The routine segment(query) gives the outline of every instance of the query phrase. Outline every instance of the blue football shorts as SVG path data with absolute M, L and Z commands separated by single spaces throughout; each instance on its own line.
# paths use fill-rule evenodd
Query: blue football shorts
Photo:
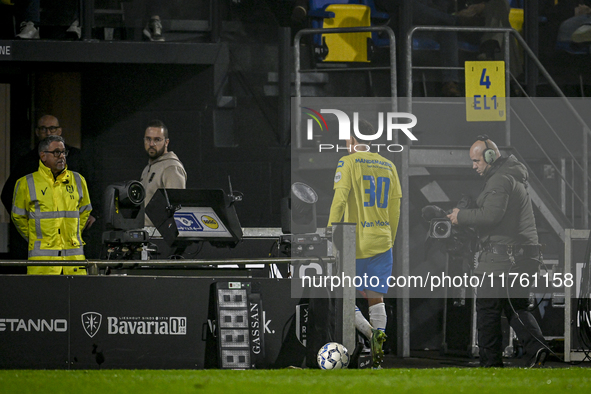
M 355 281 L 356 288 L 360 291 L 369 290 L 379 293 L 386 294 L 388 291 L 388 286 L 387 281 L 392 273 L 393 261 L 392 248 L 384 252 L 372 257 L 361 259 L 356 259 L 356 273 L 357 277 Z M 361 286 L 356 286 L 361 282 Z

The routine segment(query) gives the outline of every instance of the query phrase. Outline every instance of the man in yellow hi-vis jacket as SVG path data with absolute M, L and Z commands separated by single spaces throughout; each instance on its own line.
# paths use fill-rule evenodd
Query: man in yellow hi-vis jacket
M 85 260 L 83 245 L 81 234 L 92 209 L 85 179 L 80 174 L 68 170 L 66 166 L 67 151 L 62 136 L 52 135 L 40 142 L 38 150 L 40 158 L 39 170 L 19 179 L 15 186 L 11 216 L 15 226 L 28 243 L 28 260 Z M 67 275 L 86 274 L 85 267 L 39 266 L 28 266 L 27 274 L 49 274 L 58 275 L 62 273 Z

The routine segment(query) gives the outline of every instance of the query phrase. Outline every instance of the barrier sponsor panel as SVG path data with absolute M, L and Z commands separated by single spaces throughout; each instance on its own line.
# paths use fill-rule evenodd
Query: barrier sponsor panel
M 33 276 L 0 276 L 0 368 L 25 368 L 58 369 L 68 368 L 70 363 L 68 348 L 70 331 L 69 308 L 69 281 L 68 277 L 53 276 L 49 277 Z
M 207 321 L 209 290 L 207 280 L 191 278 L 141 277 L 88 277 L 70 281 L 71 315 L 71 344 L 72 368 L 160 368 L 202 368 L 205 344 L 201 339 L 201 324 Z
M 189 369 L 216 368 L 216 348 L 217 340 L 213 335 L 218 320 L 211 297 L 211 289 L 218 281 L 247 282 L 263 301 L 263 310 L 257 311 L 259 333 L 264 336 L 264 359 L 257 361 L 256 368 L 269 368 L 302 364 L 305 350 L 301 340 L 302 323 L 306 317 L 305 300 L 291 298 L 290 280 L 285 279 L 213 278 L 185 277 L 107 276 L 0 276 L 0 368 L 93 369 L 97 368 L 162 369 Z

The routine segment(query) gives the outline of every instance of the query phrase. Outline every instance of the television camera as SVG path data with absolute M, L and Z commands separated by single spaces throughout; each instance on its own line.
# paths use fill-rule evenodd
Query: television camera
M 473 254 L 476 250 L 477 234 L 474 228 L 466 226 L 452 226 L 451 220 L 446 217 L 454 209 L 447 211 L 435 205 L 427 205 L 422 210 L 422 215 L 423 219 L 429 222 L 428 238 L 441 240 L 446 248 L 447 252 L 457 255 Z M 472 199 L 464 195 L 456 205 L 456 208 L 463 209 L 469 209 L 472 205 Z
M 146 246 L 148 242 L 148 233 L 143 229 L 145 217 L 144 202 L 146 194 L 145 189 L 139 181 L 132 180 L 116 183 L 108 186 L 104 194 L 104 205 L 103 210 L 105 217 L 104 224 L 105 228 L 102 237 L 102 243 L 107 246 L 108 259 L 131 259 L 138 253 L 145 253 Z
M 422 208 L 422 218 L 429 222 L 429 228 L 427 240 L 436 240 L 440 246 L 444 247 L 448 258 L 446 261 L 446 271 L 451 274 L 458 275 L 465 273 L 469 273 L 472 269 L 478 239 L 477 234 L 474 228 L 466 226 L 453 226 L 447 215 L 453 211 L 453 208 L 447 211 L 435 205 L 429 205 Z M 466 288 L 453 288 L 452 293 L 453 305 L 461 307 L 466 305 Z M 471 199 L 464 195 L 461 200 L 457 203 L 456 207 L 460 209 L 466 209 L 471 207 L 472 203 Z

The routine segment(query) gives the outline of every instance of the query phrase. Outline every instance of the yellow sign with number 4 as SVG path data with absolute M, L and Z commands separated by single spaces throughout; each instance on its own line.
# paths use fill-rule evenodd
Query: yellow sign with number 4
M 505 61 L 467 61 L 465 64 L 466 98 L 466 117 L 467 121 L 506 121 L 505 81 Z

